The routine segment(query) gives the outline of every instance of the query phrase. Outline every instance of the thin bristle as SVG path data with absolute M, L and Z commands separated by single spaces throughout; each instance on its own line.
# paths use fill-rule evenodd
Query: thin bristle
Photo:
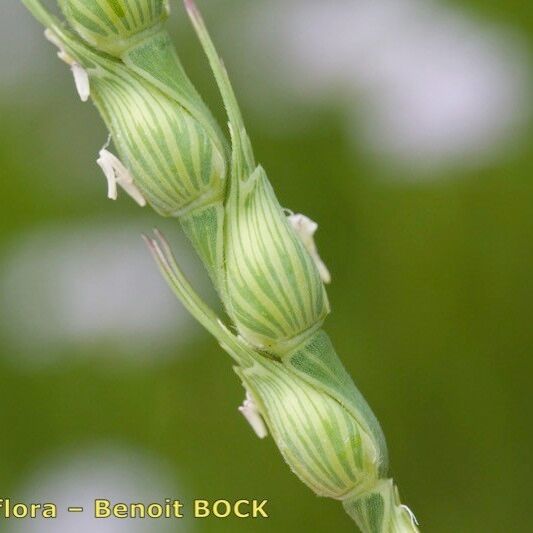
M 186 9 L 190 16 L 196 18 L 200 18 L 201 16 L 198 8 L 194 0 L 184 0 L 184 4 Z
M 167 259 L 169 263 L 175 262 L 175 258 L 169 243 L 163 234 L 158 229 L 154 229 L 154 233 L 164 254 Z
M 148 247 L 150 252 L 161 269 L 168 274 L 172 275 L 173 273 L 171 265 L 156 239 L 154 239 L 144 234 L 143 233 L 142 237 Z
M 156 244 L 153 239 L 152 239 L 148 236 L 145 234 L 141 234 L 141 237 L 147 246 L 149 248 L 150 252 L 154 253 L 156 246 Z

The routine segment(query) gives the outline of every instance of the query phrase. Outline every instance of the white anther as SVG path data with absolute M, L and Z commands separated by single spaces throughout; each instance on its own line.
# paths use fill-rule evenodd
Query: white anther
M 412 523 L 417 526 L 419 526 L 419 522 L 417 521 L 416 517 L 411 509 L 406 505 L 402 504 L 401 507 L 403 509 L 407 512 L 410 518 Z
M 331 283 L 331 276 L 329 271 L 319 254 L 313 237 L 318 228 L 318 224 L 303 214 L 293 214 L 288 216 L 289 221 L 303 243 L 305 247 L 313 259 L 318 270 L 321 278 L 324 283 Z
M 120 185 L 125 192 L 142 207 L 146 206 L 146 201 L 139 190 L 135 185 L 132 177 L 129 171 L 117 157 L 107 150 L 107 144 L 100 150 L 97 162 L 104 174 L 106 178 L 108 186 L 108 198 L 116 201 L 118 194 L 117 185 Z
M 69 55 L 65 50 L 61 39 L 51 29 L 46 29 L 44 33 L 46 39 L 58 48 L 58 58 L 70 66 L 73 75 L 76 88 L 82 102 L 86 102 L 90 96 L 90 85 L 89 76 L 86 70 Z
M 239 410 L 243 415 L 246 419 L 258 437 L 261 439 L 265 438 L 268 434 L 268 431 L 263 419 L 251 395 L 247 391 L 246 397 L 243 403 L 239 408 Z
M 82 66 L 77 63 L 73 63 L 71 66 L 71 70 L 73 74 L 76 88 L 82 102 L 86 102 L 90 96 L 90 85 L 89 76 L 86 70 Z

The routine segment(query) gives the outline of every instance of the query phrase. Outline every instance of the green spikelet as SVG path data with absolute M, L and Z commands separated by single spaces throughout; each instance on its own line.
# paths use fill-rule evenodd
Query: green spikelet
M 148 34 L 159 31 L 162 24 L 168 15 L 168 5 L 167 0 L 59 0 L 60 6 L 71 26 L 83 39 L 97 49 L 119 58 L 126 48 L 131 47 L 132 41 L 138 41 L 146 38 Z
M 330 309 L 324 286 L 314 262 L 288 221 L 262 168 L 258 167 L 248 179 L 233 183 L 226 209 L 226 283 L 228 311 L 242 336 L 252 344 L 273 353 L 284 353 L 301 342 L 321 326 Z
M 318 380 L 310 381 L 290 371 L 278 362 L 264 358 L 255 360 L 251 366 L 235 369 L 255 402 L 285 460 L 293 471 L 315 494 L 340 500 L 348 513 L 364 533 L 417 533 L 418 529 L 414 517 L 407 507 L 401 505 L 398 492 L 391 479 L 386 479 L 381 430 L 376 425 L 365 401 L 354 409 L 353 403 L 349 408 L 327 393 Z M 376 439 L 375 430 L 380 434 Z
M 164 216 L 179 216 L 203 206 L 222 200 L 224 192 L 225 161 L 223 155 L 207 134 L 204 128 L 184 109 L 176 105 L 159 91 L 125 68 L 115 65 L 110 68 L 102 62 L 97 71 L 90 71 L 93 100 L 101 111 L 125 164 L 132 173 L 143 195 L 156 211 Z
M 332 398 L 285 369 L 280 363 L 265 359 L 248 368 L 237 371 L 245 386 L 256 402 L 278 447 L 294 473 L 318 495 L 342 500 L 353 491 L 364 491 L 375 484 L 379 475 L 379 452 L 372 438 L 342 406 Z
M 386 475 L 388 468 L 388 452 L 385 437 L 378 421 L 368 404 L 358 389 L 339 358 L 329 337 L 324 330 L 319 330 L 304 344 L 282 358 L 282 362 L 290 372 L 295 374 L 312 386 L 334 399 L 347 410 L 366 434 L 370 435 L 377 451 L 377 464 L 380 475 Z
M 178 105 L 156 88 L 118 61 L 102 55 L 89 48 L 64 31 L 58 35 L 68 55 L 87 72 L 92 99 L 100 111 L 116 145 L 124 165 L 132 175 L 135 185 L 143 196 L 158 213 L 164 216 L 177 216 L 213 202 L 222 200 L 225 187 L 225 158 L 202 126 L 182 107 Z

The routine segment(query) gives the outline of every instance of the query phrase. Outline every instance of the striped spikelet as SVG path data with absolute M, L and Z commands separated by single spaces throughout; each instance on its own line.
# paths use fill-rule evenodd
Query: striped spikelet
M 178 216 L 222 199 L 224 192 L 225 160 L 223 155 L 202 126 L 185 110 L 176 105 L 162 93 L 128 70 L 114 65 L 112 69 L 100 68 L 91 76 L 92 98 L 101 111 L 124 163 L 132 173 L 137 184 L 143 195 L 156 211 L 164 216 Z
M 226 209 L 227 217 L 226 239 L 225 243 L 227 304 L 228 311 L 242 336 L 253 345 L 277 354 L 286 352 L 309 336 L 320 327 L 329 311 L 328 299 L 316 265 L 299 237 L 289 223 L 262 168 L 258 167 L 247 180 L 236 182 Z
M 199 208 L 222 200 L 225 186 L 225 158 L 218 146 L 199 122 L 194 119 L 187 110 L 178 105 L 156 88 L 118 62 L 114 62 L 98 55 L 86 53 L 81 46 L 76 46 L 77 57 L 86 64 L 91 88 L 91 97 L 101 113 L 124 165 L 131 172 L 135 184 L 149 204 L 162 216 L 180 216 Z
M 257 403 L 271 433 L 285 459 L 296 475 L 318 495 L 342 500 L 355 491 L 365 492 L 366 487 L 374 485 L 378 478 L 379 462 L 379 452 L 371 436 L 365 432 L 348 411 L 332 398 L 290 372 L 277 362 L 266 360 L 238 372 L 246 388 Z
M 131 41 L 146 37 L 145 33 L 150 33 L 158 31 L 161 24 L 168 15 L 168 5 L 167 0 L 60 0 L 60 6 L 70 24 L 82 38 L 96 48 L 119 57 L 125 49 L 131 46 Z

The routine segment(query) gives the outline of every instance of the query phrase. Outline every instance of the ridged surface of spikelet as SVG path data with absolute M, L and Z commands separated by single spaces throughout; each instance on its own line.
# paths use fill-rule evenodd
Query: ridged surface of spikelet
M 345 498 L 347 494 L 374 484 L 378 478 L 378 451 L 370 435 L 364 432 L 355 419 L 334 399 L 309 385 L 274 361 L 266 361 L 238 372 L 246 387 L 260 407 L 261 412 L 282 454 L 294 473 L 318 495 L 339 499 Z
M 124 163 L 132 173 L 137 185 L 153 208 L 164 216 L 177 215 L 198 205 L 207 204 L 222 197 L 224 188 L 225 163 L 223 155 L 202 126 L 185 110 L 174 103 L 158 90 L 124 68 L 114 68 L 113 71 L 101 71 L 91 78 L 93 98 L 102 111 Z
M 166 0 L 60 0 L 60 6 L 69 22 L 82 38 L 98 49 L 114 55 L 120 55 L 128 40 L 136 35 L 153 28 L 168 16 L 168 5 Z
M 285 351 L 320 327 L 329 311 L 329 306 L 324 286 L 314 262 L 282 210 L 263 169 L 259 166 L 252 176 L 240 185 L 239 191 L 228 204 L 226 238 L 226 272 L 228 303 L 228 310 L 241 335 L 252 344 L 276 353 Z

